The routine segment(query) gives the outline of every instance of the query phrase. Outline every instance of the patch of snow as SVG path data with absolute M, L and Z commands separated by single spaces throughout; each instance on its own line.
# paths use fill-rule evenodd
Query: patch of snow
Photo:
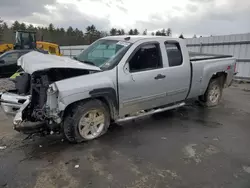
M 7 148 L 6 146 L 0 146 L 0 150 L 3 150 Z
M 75 165 L 75 167 L 76 169 L 80 167 L 80 165 Z

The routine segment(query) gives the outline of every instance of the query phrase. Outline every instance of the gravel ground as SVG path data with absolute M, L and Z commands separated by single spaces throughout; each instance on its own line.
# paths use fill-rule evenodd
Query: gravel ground
M 0 92 L 2 92 L 9 89 L 14 89 L 14 87 L 15 87 L 13 82 L 8 79 L 10 78 L 5 78 L 7 79 L 0 79 Z
M 250 188 L 250 182 L 250 107 L 250 85 L 240 84 L 234 84 L 231 88 L 225 89 L 221 104 L 213 108 L 203 108 L 193 102 L 177 110 L 170 111 L 117 126 L 111 127 L 108 133 L 99 139 L 90 142 L 74 145 L 62 140 L 62 136 L 34 137 L 29 139 L 25 136 L 12 130 L 11 120 L 0 111 L 0 187 L 9 188 L 99 188 L 174 188 Z

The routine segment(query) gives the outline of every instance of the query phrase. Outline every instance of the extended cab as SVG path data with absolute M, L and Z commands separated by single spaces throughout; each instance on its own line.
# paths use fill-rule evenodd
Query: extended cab
M 30 133 L 45 131 L 49 132 L 58 130 L 63 132 L 70 142 L 81 142 L 85 140 L 91 140 L 98 137 L 106 132 L 111 122 L 119 122 L 129 120 L 167 110 L 180 107 L 185 105 L 185 100 L 198 97 L 205 106 L 214 106 L 218 104 L 221 98 L 223 88 L 228 86 L 232 83 L 236 61 L 232 56 L 189 53 L 184 40 L 176 38 L 149 36 L 109 36 L 95 42 L 84 51 L 73 59 L 43 54 L 36 52 L 31 52 L 21 57 L 18 62 L 24 71 L 16 80 L 16 90 L 1 93 L 1 105 L 5 112 L 15 114 L 14 122 L 14 129 L 21 132 Z

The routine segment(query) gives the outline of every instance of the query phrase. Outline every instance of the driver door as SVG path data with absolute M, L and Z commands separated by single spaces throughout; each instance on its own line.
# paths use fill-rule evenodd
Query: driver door
M 166 92 L 164 86 L 166 76 L 164 75 L 163 64 L 160 47 L 160 44 L 157 42 L 148 42 L 140 45 L 136 48 L 129 58 L 123 69 L 119 69 L 118 76 L 119 101 L 120 109 L 119 113 L 120 117 L 137 112 L 141 110 L 151 109 L 162 105 L 167 102 L 166 99 Z

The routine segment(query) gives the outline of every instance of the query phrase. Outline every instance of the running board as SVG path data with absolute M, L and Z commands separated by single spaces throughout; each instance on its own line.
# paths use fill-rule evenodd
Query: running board
M 120 119 L 117 119 L 116 121 L 117 123 L 127 121 L 136 119 L 142 117 L 150 115 L 157 113 L 162 112 L 173 109 L 181 107 L 185 105 L 185 102 L 181 102 L 183 103 L 180 103 L 170 106 L 163 108 L 159 108 L 155 110 L 151 110 L 151 111 L 140 114 L 135 116 L 131 116 Z

